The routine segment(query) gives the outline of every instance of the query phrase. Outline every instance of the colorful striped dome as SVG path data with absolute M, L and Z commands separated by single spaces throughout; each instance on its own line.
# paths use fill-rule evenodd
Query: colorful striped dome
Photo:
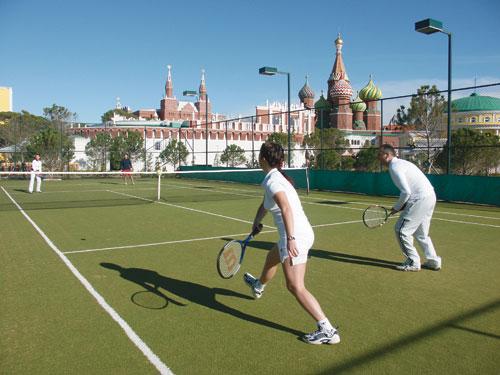
M 329 93 L 331 97 L 351 97 L 353 93 L 352 89 L 349 83 L 345 80 L 341 79 L 341 80 L 336 81 L 332 87 L 330 93 Z
M 353 101 L 352 100 L 350 106 L 353 112 L 363 112 L 365 111 L 367 107 L 365 103 L 359 98 L 359 92 L 357 96 Z
M 369 82 L 359 93 L 359 98 L 360 98 L 364 101 L 377 100 L 381 98 L 382 98 L 382 94 L 381 90 L 377 87 L 375 85 L 371 77 Z
M 322 90 L 320 98 L 316 102 L 314 105 L 315 109 L 321 110 L 322 109 L 331 109 L 331 104 L 326 100 Z
M 315 94 L 308 84 L 308 76 L 306 76 L 306 81 L 304 85 L 299 92 L 298 95 L 301 101 L 304 101 L 304 99 L 314 99 Z

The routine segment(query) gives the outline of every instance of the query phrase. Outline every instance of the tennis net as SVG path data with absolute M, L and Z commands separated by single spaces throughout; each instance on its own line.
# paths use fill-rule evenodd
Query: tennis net
M 261 169 L 226 169 L 186 167 L 181 170 L 169 172 L 45 172 L 33 175 L 33 185 L 31 185 L 32 172 L 0 172 L 0 186 L 6 191 L 18 196 L 28 207 L 41 209 L 46 208 L 100 207 L 125 205 L 144 204 L 160 201 L 175 203 L 186 202 L 220 201 L 250 199 L 263 196 L 259 186 L 265 175 Z M 296 187 L 307 192 L 309 184 L 307 170 L 303 168 L 285 169 L 285 173 L 292 179 Z M 42 194 L 35 199 L 29 194 L 30 190 L 36 195 L 38 182 L 36 177 L 40 177 Z

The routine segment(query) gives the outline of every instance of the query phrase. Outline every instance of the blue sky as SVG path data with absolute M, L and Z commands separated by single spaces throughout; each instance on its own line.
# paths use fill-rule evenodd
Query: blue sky
M 98 122 L 102 113 L 114 107 L 116 97 L 133 109 L 158 107 L 163 94 L 168 63 L 172 66 L 174 94 L 182 101 L 182 90 L 198 89 L 202 67 L 206 70 L 207 89 L 215 112 L 231 115 L 252 115 L 256 105 L 275 100 L 286 101 L 286 78 L 282 76 L 267 77 L 258 75 L 258 67 L 268 65 L 290 72 L 292 102 L 298 102 L 297 95 L 308 73 L 310 85 L 318 97 L 322 89 L 326 91 L 327 80 L 334 61 L 336 35 L 341 32 L 344 40 L 343 57 L 353 88 L 359 90 L 366 84 L 371 73 L 385 97 L 413 93 L 419 85 L 427 83 L 446 89 L 447 71 L 447 38 L 444 34 L 424 35 L 414 31 L 414 22 L 426 18 L 438 18 L 453 35 L 453 87 L 472 85 L 476 76 L 478 84 L 500 82 L 500 57 L 499 42 L 500 2 L 495 0 L 457 1 L 334 1 L 258 0 L 170 1 L 166 0 L 118 1 L 101 0 L 73 1 L 0 0 L 0 39 L 2 50 L 0 61 L 0 86 L 12 86 L 14 111 L 26 110 L 42 115 L 42 109 L 55 103 L 64 106 L 77 113 L 79 121 Z

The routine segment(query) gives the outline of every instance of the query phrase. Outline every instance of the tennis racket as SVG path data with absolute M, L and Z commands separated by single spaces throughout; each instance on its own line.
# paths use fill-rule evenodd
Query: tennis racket
M 220 251 L 217 258 L 217 270 L 220 276 L 225 279 L 228 279 L 234 276 L 239 270 L 244 257 L 246 247 L 252 238 L 262 230 L 262 224 L 258 224 L 260 225 L 251 232 L 243 241 L 239 240 L 233 240 L 228 242 Z
M 379 227 L 385 224 L 391 214 L 388 209 L 382 206 L 376 205 L 371 205 L 364 210 L 362 217 L 364 225 L 369 228 L 372 229 Z

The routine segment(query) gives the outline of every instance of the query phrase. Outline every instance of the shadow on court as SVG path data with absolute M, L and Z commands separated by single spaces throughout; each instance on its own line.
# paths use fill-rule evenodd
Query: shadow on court
M 314 203 L 316 203 L 330 205 L 338 205 L 349 204 L 349 202 L 343 201 L 323 200 L 325 201 L 318 201 Z
M 358 356 L 343 363 L 338 364 L 319 374 L 324 375 L 337 374 L 345 372 L 353 372 L 357 367 L 362 366 L 394 352 L 401 350 L 403 347 L 411 345 L 441 333 L 445 330 L 452 329 L 459 329 L 467 331 L 473 334 L 479 334 L 489 338 L 500 339 L 500 336 L 492 333 L 474 330 L 458 325 L 468 320 L 480 316 L 484 314 L 494 312 L 500 309 L 500 300 L 496 300 L 460 315 L 457 315 L 446 321 L 428 327 L 413 334 L 407 335 L 399 339 Z
M 200 284 L 190 282 L 163 276 L 152 270 L 137 268 L 124 268 L 119 265 L 111 263 L 101 263 L 102 267 L 119 272 L 119 275 L 124 279 L 139 285 L 149 291 L 159 291 L 160 288 L 169 293 L 188 301 L 232 316 L 240 319 L 274 329 L 286 332 L 298 336 L 303 335 L 303 332 L 257 317 L 248 314 L 225 305 L 217 301 L 217 296 L 229 296 L 244 299 L 252 299 L 251 297 L 243 294 L 226 289 L 218 288 L 209 288 Z M 185 307 L 186 305 L 172 298 L 166 297 L 171 302 L 178 306 Z
M 55 209 L 71 209 L 109 207 L 132 206 L 153 204 L 153 202 L 132 198 L 124 199 L 118 198 L 120 199 L 106 199 L 86 200 L 42 201 L 24 201 L 18 202 L 24 211 L 46 210 Z M 17 207 L 11 203 L 6 203 L 4 204 L 0 204 L 0 211 L 18 211 Z M 33 195 L 43 196 L 43 193 L 33 193 Z
M 309 256 L 319 258 L 340 262 L 350 263 L 360 265 L 394 269 L 396 265 L 400 265 L 400 262 L 396 262 L 379 259 L 337 252 L 322 250 L 313 248 L 309 252 Z M 248 244 L 247 252 L 253 250 L 251 248 L 270 251 L 275 242 L 253 240 Z

